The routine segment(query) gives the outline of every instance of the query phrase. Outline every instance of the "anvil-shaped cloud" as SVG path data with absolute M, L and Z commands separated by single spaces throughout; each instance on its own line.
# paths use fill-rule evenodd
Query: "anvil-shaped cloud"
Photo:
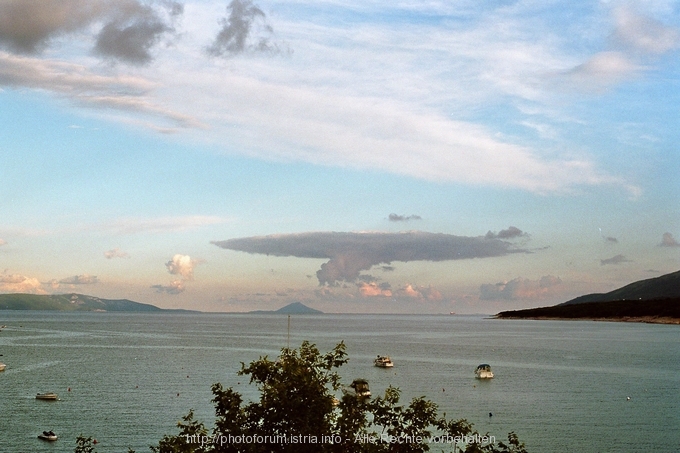
M 342 281 L 355 282 L 359 277 L 361 272 L 382 263 L 417 261 L 442 261 L 503 256 L 511 253 L 528 252 L 524 249 L 515 248 L 511 242 L 483 236 L 475 237 L 457 236 L 448 234 L 411 231 L 396 233 L 366 232 L 314 232 L 241 238 L 211 242 L 221 248 L 255 254 L 263 254 L 286 257 L 329 259 L 317 272 L 317 277 L 321 285 L 335 285 Z

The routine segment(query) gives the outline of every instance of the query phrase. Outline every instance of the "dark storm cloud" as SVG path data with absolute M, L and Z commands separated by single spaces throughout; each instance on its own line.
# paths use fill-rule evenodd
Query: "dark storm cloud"
M 390 213 L 388 217 L 388 220 L 394 222 L 406 221 L 413 220 L 422 220 L 422 217 L 417 215 L 412 215 L 408 216 L 400 215 L 394 213 Z
M 270 39 L 273 33 L 272 27 L 267 24 L 265 13 L 250 0 L 232 0 L 227 8 L 229 17 L 220 20 L 221 28 L 212 45 L 207 48 L 208 55 L 217 56 L 229 56 L 243 53 L 247 51 L 262 52 L 274 52 L 278 50 L 276 45 L 271 43 Z
M 38 52 L 47 46 L 50 40 L 60 35 L 81 29 L 88 25 L 105 12 L 110 2 L 83 0 L 5 0 L 0 2 L 0 45 L 13 52 L 30 54 Z
M 26 54 L 38 53 L 48 46 L 51 40 L 63 35 L 79 31 L 86 31 L 92 24 L 101 24 L 94 49 L 95 54 L 108 58 L 134 64 L 148 63 L 152 58 L 150 50 L 160 39 L 163 34 L 173 30 L 170 24 L 172 18 L 181 14 L 184 6 L 174 1 L 165 1 L 144 3 L 136 0 L 6 0 L 0 2 L 0 45 L 12 52 Z
M 511 238 L 529 236 L 521 230 L 511 225 L 508 229 L 502 230 L 496 234 L 490 231 L 488 231 L 485 237 L 488 239 L 513 239 Z
M 389 264 L 395 261 L 403 262 L 414 261 L 441 261 L 504 256 L 511 253 L 526 252 L 526 250 L 515 248 L 511 243 L 494 238 L 457 236 L 448 234 L 421 232 L 416 231 L 400 233 L 367 233 L 319 232 L 242 238 L 211 242 L 222 248 L 250 253 L 289 257 L 328 259 L 316 273 L 320 285 L 336 285 L 343 281 L 355 282 L 360 278 L 361 272 L 379 264 Z
M 94 52 L 100 56 L 133 64 L 146 64 L 152 60 L 151 50 L 154 45 L 158 43 L 163 35 L 174 30 L 156 10 L 148 6 L 137 4 L 127 13 L 120 16 L 105 24 L 97 36 Z M 182 5 L 175 2 L 165 4 L 171 17 L 181 14 L 183 10 Z

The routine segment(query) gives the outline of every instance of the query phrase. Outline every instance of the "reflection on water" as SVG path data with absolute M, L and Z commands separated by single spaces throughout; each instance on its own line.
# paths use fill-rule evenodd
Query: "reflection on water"
M 678 326 L 611 323 L 540 321 L 497 321 L 478 317 L 379 315 L 322 315 L 292 317 L 290 344 L 297 347 L 304 339 L 316 343 L 321 351 L 328 351 L 340 341 L 345 341 L 351 361 L 340 370 L 346 382 L 360 376 L 369 380 L 374 396 L 390 385 L 401 387 L 403 402 L 422 395 L 434 400 L 449 417 L 466 418 L 480 430 L 502 439 L 508 431 L 516 431 L 532 452 L 636 452 L 680 450 L 680 340 Z M 99 452 L 146 451 L 165 434 L 176 433 L 176 422 L 193 407 L 198 418 L 210 424 L 213 416 L 210 387 L 215 382 L 234 387 L 247 398 L 257 398 L 256 390 L 247 385 L 247 378 L 235 375 L 241 365 L 266 354 L 274 358 L 287 342 L 287 317 L 272 315 L 58 313 L 2 311 L 0 323 L 8 325 L 0 334 L 0 353 L 8 368 L 0 374 L 0 407 L 3 417 L 0 451 L 72 451 L 77 434 L 97 437 Z M 491 364 L 496 378 L 485 383 L 473 378 L 474 367 L 482 362 Z M 390 355 L 396 364 L 391 370 L 371 366 L 377 353 Z M 55 445 L 38 441 L 36 435 L 51 428 L 61 436 Z M 36 401 L 35 393 L 57 391 L 59 402 Z

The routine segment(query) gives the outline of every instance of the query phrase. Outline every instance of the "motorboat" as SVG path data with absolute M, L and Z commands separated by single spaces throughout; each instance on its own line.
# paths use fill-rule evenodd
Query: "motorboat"
M 367 398 L 371 396 L 368 382 L 364 379 L 356 379 L 348 386 L 342 389 L 345 395 L 354 396 L 358 398 Z
M 374 361 L 374 365 L 377 367 L 386 368 L 390 368 L 394 366 L 393 362 L 389 356 L 382 356 L 378 355 L 376 359 Z
M 475 371 L 475 377 L 479 379 L 490 379 L 494 377 L 494 375 L 489 364 L 481 364 L 479 365 L 478 365 Z
M 43 431 L 40 435 L 39 433 L 38 438 L 47 441 L 55 441 L 59 438 L 58 437 L 54 432 L 50 430 L 51 431 Z
M 45 400 L 54 401 L 58 399 L 58 395 L 56 393 L 48 392 L 46 393 L 38 393 L 35 398 L 41 400 Z

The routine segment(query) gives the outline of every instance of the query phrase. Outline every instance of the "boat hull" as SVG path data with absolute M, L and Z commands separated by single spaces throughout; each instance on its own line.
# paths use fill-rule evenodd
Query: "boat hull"
M 40 394 L 41 393 L 37 394 L 35 398 L 40 400 L 55 401 L 58 399 L 58 395 L 54 393 L 44 393 Z

